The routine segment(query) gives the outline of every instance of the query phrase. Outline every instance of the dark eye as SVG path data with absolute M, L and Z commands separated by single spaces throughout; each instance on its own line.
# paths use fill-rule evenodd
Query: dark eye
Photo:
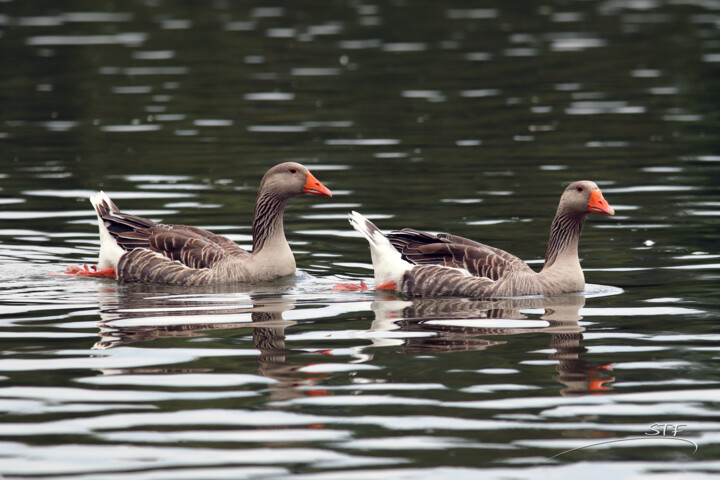
M 583 192 L 584 190 L 585 189 L 581 186 L 577 186 L 576 189 L 579 192 Z
M 290 171 L 290 173 L 295 174 L 297 173 L 297 169 L 296 168 L 292 168 L 288 171 Z

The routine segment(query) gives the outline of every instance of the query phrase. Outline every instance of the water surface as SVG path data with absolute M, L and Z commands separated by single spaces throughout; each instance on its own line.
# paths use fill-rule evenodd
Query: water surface
M 720 471 L 718 332 L 720 132 L 718 117 L 720 15 L 716 2 L 445 2 L 235 3 L 220 1 L 195 6 L 164 2 L 8 2 L 0 7 L 0 97 L 0 430 L 0 473 L 5 478 L 109 479 L 248 478 L 601 478 L 715 478 Z M 251 247 L 250 219 L 259 180 L 270 166 L 288 160 L 303 162 L 335 194 L 332 199 L 304 196 L 289 203 L 284 224 L 300 270 L 294 276 L 264 284 L 193 289 L 47 276 L 96 259 L 100 241 L 88 196 L 102 188 L 125 210 L 160 221 L 202 226 Z M 331 291 L 337 282 L 373 282 L 367 244 L 348 226 L 346 212 L 358 209 L 387 230 L 407 226 L 462 235 L 503 248 L 541 268 L 550 222 L 564 185 L 579 178 L 597 181 L 617 215 L 589 217 L 579 247 L 589 287 L 582 294 L 514 299 L 408 299 L 381 293 Z M 645 435 L 666 424 L 683 425 L 677 435 L 698 445 Z

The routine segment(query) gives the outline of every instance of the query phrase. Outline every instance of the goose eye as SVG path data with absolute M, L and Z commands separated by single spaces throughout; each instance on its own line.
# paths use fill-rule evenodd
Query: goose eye
M 292 168 L 288 171 L 290 171 L 290 173 L 295 174 L 297 173 L 297 169 L 296 168 Z
M 576 190 L 579 192 L 583 192 L 584 190 L 585 189 L 581 186 L 577 186 L 579 187 L 576 187 Z

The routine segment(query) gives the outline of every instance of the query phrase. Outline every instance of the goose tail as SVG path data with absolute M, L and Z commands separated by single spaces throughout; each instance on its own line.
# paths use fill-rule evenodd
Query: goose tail
M 381 287 L 385 286 L 389 289 L 396 289 L 401 285 L 401 281 L 404 275 L 413 265 L 402 259 L 401 255 L 379 229 L 369 220 L 358 212 L 353 211 L 349 215 L 349 220 L 354 229 L 361 233 L 367 240 L 370 246 L 376 286 Z M 392 284 L 389 282 L 394 282 L 394 288 L 389 288 Z
M 97 269 L 103 269 L 111 267 L 116 268 L 120 258 L 125 252 L 119 245 L 108 229 L 109 222 L 105 221 L 105 217 L 109 217 L 120 213 L 119 209 L 102 190 L 91 197 L 90 200 L 97 214 L 101 245 Z

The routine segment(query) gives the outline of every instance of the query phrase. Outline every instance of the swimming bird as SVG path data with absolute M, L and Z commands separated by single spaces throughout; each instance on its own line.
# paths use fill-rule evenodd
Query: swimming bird
M 409 228 L 384 234 L 368 219 L 354 211 L 350 215 L 350 223 L 369 241 L 377 290 L 394 290 L 409 296 L 432 296 L 455 295 L 474 297 L 503 297 L 533 295 L 548 295 L 582 291 L 586 285 L 578 256 L 578 241 L 588 213 L 614 215 L 614 210 L 604 198 L 601 191 L 595 183 L 588 181 L 578 181 L 569 185 L 562 194 L 551 228 L 544 266 L 540 272 L 535 272 L 521 259 L 502 250 L 462 237 L 445 233 L 433 234 Z
M 295 260 L 284 234 L 283 214 L 288 200 L 304 193 L 331 197 L 332 193 L 310 173 L 305 166 L 294 162 L 287 162 L 275 166 L 268 170 L 261 181 L 252 219 L 253 253 L 246 252 L 230 239 L 193 226 L 163 224 L 122 212 L 102 190 L 90 199 L 98 216 L 101 245 L 97 270 L 125 282 L 150 282 L 181 285 L 205 285 L 236 282 L 252 282 L 269 280 L 294 273 L 296 266 Z

